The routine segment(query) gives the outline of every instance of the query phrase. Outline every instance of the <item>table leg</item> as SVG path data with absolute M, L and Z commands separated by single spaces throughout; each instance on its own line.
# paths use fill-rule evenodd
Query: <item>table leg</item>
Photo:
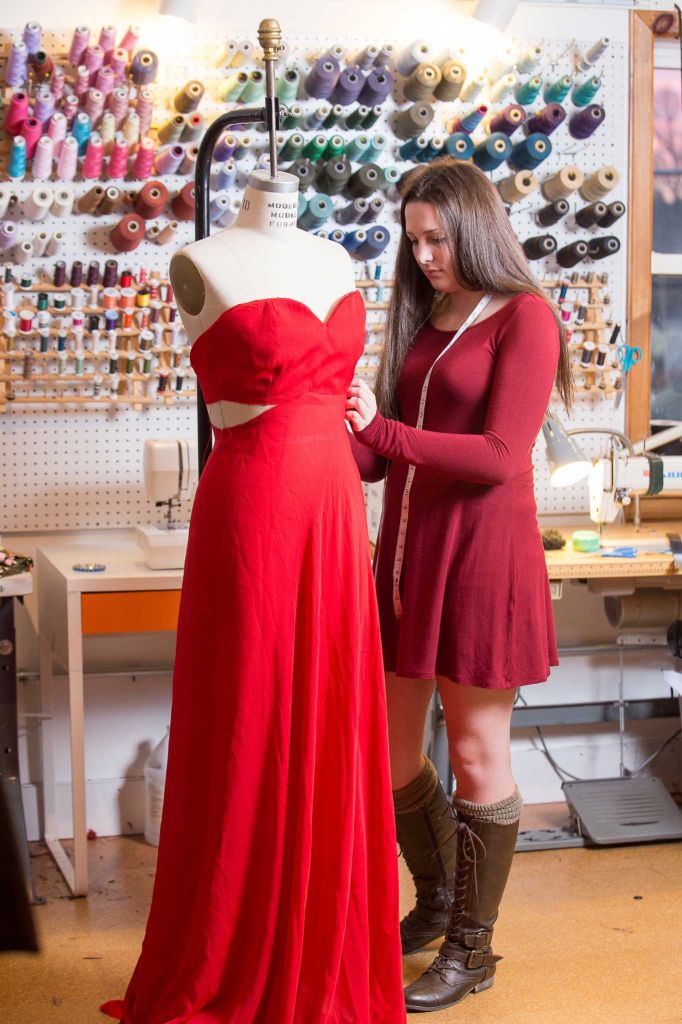
M 70 592 L 67 597 L 69 688 L 69 711 L 72 787 L 73 838 L 74 844 L 74 895 L 86 895 L 88 887 L 86 808 L 84 725 L 83 644 L 81 626 L 81 592 Z

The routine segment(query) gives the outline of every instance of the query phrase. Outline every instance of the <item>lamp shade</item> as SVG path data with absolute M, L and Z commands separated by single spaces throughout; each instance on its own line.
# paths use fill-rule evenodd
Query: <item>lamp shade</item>
M 160 13 L 164 15 L 170 16 L 185 20 L 189 22 L 196 20 L 196 0 L 160 0 Z
M 574 440 L 570 436 L 561 422 L 554 418 L 548 418 L 543 425 L 542 431 L 546 442 L 546 455 L 550 469 L 550 478 L 552 486 L 564 486 L 578 482 L 588 476 L 592 468 L 592 462 L 585 455 Z
M 519 4 L 519 0 L 478 0 L 473 11 L 473 17 L 483 23 L 504 32 L 508 25 Z

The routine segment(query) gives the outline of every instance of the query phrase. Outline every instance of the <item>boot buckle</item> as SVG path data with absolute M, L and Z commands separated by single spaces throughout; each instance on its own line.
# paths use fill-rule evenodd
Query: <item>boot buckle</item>
M 492 941 L 492 931 L 479 931 L 477 932 L 468 932 L 463 937 L 463 945 L 468 949 L 479 950 L 489 946 Z
M 482 950 L 471 950 L 469 953 L 464 965 L 468 968 L 479 968 L 486 965 L 486 963 L 489 954 Z

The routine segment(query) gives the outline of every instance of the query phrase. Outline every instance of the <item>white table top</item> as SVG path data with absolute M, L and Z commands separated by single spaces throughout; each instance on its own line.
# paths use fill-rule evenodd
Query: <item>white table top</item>
M 50 541 L 38 549 L 36 561 L 39 570 L 41 557 L 45 558 L 63 577 L 67 591 L 92 592 L 129 589 L 144 590 L 178 589 L 182 584 L 183 573 L 181 569 L 163 570 L 149 569 L 145 563 L 142 551 L 131 534 L 130 538 L 120 538 L 103 537 L 101 542 Z M 88 572 L 76 571 L 73 564 L 85 564 L 89 563 L 105 564 L 104 571 Z
M 33 579 L 31 571 L 0 578 L 0 598 L 15 596 L 19 596 L 31 594 L 33 589 Z

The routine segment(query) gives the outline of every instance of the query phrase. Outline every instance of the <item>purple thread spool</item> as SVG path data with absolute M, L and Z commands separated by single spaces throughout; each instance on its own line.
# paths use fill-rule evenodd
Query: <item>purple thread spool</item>
M 82 58 L 89 43 L 90 35 L 90 29 L 86 26 L 80 26 L 75 28 L 74 33 L 68 55 L 69 62 L 75 67 L 82 63 Z
M 139 50 L 133 58 L 130 70 L 130 75 L 134 83 L 138 85 L 148 85 L 155 81 L 158 71 L 158 57 L 153 51 L 147 50 Z
M 34 116 L 44 125 L 51 117 L 54 112 L 55 106 L 55 99 L 48 86 L 40 87 L 36 94 L 34 106 Z
M 6 251 L 14 245 L 17 240 L 16 231 L 16 227 L 13 222 L 5 221 L 0 223 L 0 251 Z
M 379 66 L 369 73 L 359 97 L 359 102 L 364 105 L 370 107 L 383 104 L 387 97 L 391 94 L 393 87 L 393 75 L 387 68 Z
M 355 102 L 363 88 L 366 80 L 358 67 L 347 67 L 341 72 L 330 98 L 332 103 L 347 106 Z
M 41 40 L 42 30 L 40 25 L 36 22 L 30 22 L 26 24 L 23 33 L 23 41 L 27 48 L 28 53 L 32 55 L 41 50 Z
M 50 90 L 54 96 L 55 102 L 59 102 L 62 98 L 64 94 L 65 84 L 65 76 L 63 67 L 57 64 L 54 68 L 50 82 Z
M 579 111 L 570 118 L 568 128 L 570 134 L 573 138 L 580 139 L 585 139 L 591 136 L 603 121 L 605 117 L 605 110 L 603 106 L 597 104 L 593 104 Z
M 518 104 L 510 104 L 501 111 L 494 115 L 490 122 L 490 134 L 501 132 L 510 137 L 516 129 L 522 125 L 526 118 L 526 113 L 523 107 Z
M 116 78 L 114 70 L 110 65 L 106 65 L 98 70 L 95 82 L 95 87 L 102 92 L 105 96 L 112 92 L 116 83 Z
M 116 48 L 116 27 L 113 25 L 106 25 L 101 28 L 98 44 L 107 55 Z
M 304 81 L 305 92 L 311 97 L 323 99 L 327 99 L 333 91 L 340 73 L 340 65 L 335 58 L 329 56 L 318 59 Z
M 7 63 L 5 77 L 7 84 L 13 88 L 20 86 L 27 80 L 28 74 L 28 51 L 24 42 L 16 42 L 10 48 Z
M 169 174 L 176 173 L 185 155 L 185 147 L 179 144 L 166 147 L 158 152 L 155 163 L 155 173 L 160 174 Z
M 527 130 L 529 134 L 539 132 L 546 135 L 550 135 L 557 128 L 562 124 L 566 117 L 566 110 L 559 104 L 555 103 L 553 104 L 548 104 L 526 122 Z
M 83 62 L 89 73 L 89 85 L 93 85 L 95 81 L 98 70 L 103 66 L 105 54 L 101 47 L 97 45 L 89 45 L 85 52 Z
M 233 155 L 237 145 L 237 141 L 233 135 L 225 134 L 220 139 L 214 149 L 212 158 L 214 162 L 222 163 L 230 159 Z

